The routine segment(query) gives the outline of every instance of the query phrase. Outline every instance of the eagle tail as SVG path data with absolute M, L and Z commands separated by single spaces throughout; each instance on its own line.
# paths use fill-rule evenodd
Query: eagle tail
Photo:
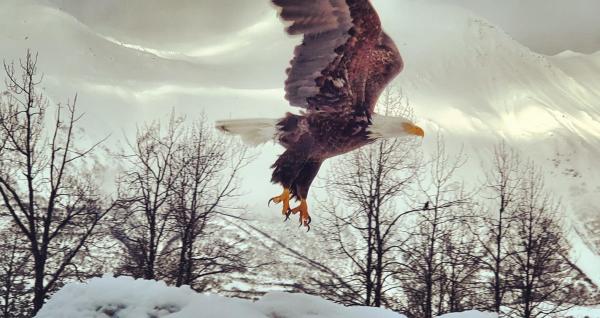
M 216 128 L 223 132 L 234 135 L 239 135 L 244 143 L 252 146 L 256 146 L 275 139 L 277 131 L 276 126 L 278 119 L 262 118 L 255 118 L 253 119 L 221 120 L 216 122 Z

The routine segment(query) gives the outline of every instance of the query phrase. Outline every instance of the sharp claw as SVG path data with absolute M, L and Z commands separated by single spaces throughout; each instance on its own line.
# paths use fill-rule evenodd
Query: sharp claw
M 307 232 L 310 231 L 310 225 L 312 221 L 312 219 L 309 215 L 304 221 L 301 215 L 299 219 L 300 223 L 299 227 L 305 226 L 306 228 L 307 226 Z
M 268 207 L 270 207 L 270 203 L 274 200 L 273 199 L 274 198 L 269 199 L 268 203 Z

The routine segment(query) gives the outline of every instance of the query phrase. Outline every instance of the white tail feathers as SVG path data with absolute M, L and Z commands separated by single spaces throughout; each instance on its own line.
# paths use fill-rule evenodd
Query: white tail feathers
M 244 143 L 252 146 L 256 146 L 275 139 L 276 135 L 276 124 L 279 119 L 265 118 L 256 118 L 254 119 L 221 120 L 216 122 L 216 128 L 223 132 L 235 135 L 239 135 Z

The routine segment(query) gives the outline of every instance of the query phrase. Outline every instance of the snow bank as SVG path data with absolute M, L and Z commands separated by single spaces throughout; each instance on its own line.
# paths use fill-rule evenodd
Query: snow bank
M 183 318 L 225 318 L 230 317 L 261 318 L 303 318 L 307 317 L 318 318 L 403 318 L 403 316 L 386 309 L 366 307 L 345 307 L 317 297 L 302 294 L 270 293 L 255 303 L 251 301 L 197 293 L 187 287 L 169 287 L 163 282 L 140 280 L 124 277 L 107 277 L 91 279 L 86 283 L 72 283 L 67 285 L 53 296 L 38 314 L 36 318 L 84 318 L 88 317 L 99 318 L 109 317 L 130 318 L 162 317 Z M 496 314 L 486 314 L 473 311 L 460 314 L 442 315 L 443 318 L 496 318 Z
M 497 318 L 498 316 L 497 314 L 493 313 L 484 313 L 477 311 L 465 311 L 467 312 L 456 313 L 452 313 L 448 314 L 438 317 L 439 318 Z
M 596 306 L 598 307 L 576 307 L 569 310 L 564 314 L 565 317 L 580 318 L 600 318 L 600 306 Z

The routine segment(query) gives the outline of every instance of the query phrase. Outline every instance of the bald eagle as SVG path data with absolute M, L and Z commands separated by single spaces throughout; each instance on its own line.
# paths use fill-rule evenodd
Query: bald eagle
M 283 186 L 283 194 L 270 198 L 269 202 L 282 203 L 282 212 L 287 219 L 292 214 L 299 214 L 300 224 L 308 228 L 311 221 L 308 211 L 307 198 L 310 186 L 324 160 L 357 149 L 378 139 L 412 135 L 424 137 L 424 131 L 406 118 L 381 116 L 373 112 L 378 98 L 384 89 L 403 69 L 403 61 L 394 42 L 383 30 L 377 13 L 368 0 L 270 0 L 279 10 L 279 17 L 289 25 L 286 30 L 289 35 L 303 35 L 302 43 L 295 48 L 285 85 L 286 98 L 292 106 L 304 108 L 299 114 L 287 113 L 282 119 L 247 119 L 218 121 L 215 126 L 222 131 L 241 136 L 245 142 L 255 145 L 271 140 L 279 143 L 286 149 L 273 164 L 272 182 Z M 297 207 L 291 208 L 290 201 L 293 197 L 301 202 Z

